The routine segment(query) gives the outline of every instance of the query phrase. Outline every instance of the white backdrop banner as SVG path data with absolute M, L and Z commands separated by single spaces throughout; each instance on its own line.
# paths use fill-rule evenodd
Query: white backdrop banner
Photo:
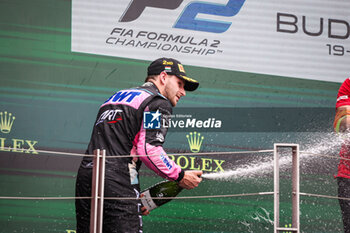
M 240 0 L 205 0 L 201 1 L 183 0 L 72 0 L 72 51 L 144 60 L 150 61 L 163 56 L 176 58 L 186 65 L 275 75 L 307 79 L 343 82 L 350 74 L 350 1 L 346 0 Z

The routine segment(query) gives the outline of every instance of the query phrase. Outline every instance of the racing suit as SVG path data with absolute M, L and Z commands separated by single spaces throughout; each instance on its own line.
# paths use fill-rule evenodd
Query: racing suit
M 338 166 L 337 182 L 338 184 L 338 196 L 341 197 L 350 198 L 350 161 L 346 159 L 349 159 L 350 159 L 350 140 L 346 139 L 343 143 L 341 147 L 340 153 L 340 157 L 345 159 L 341 159 Z M 343 83 L 339 89 L 337 97 L 336 107 L 337 109 L 342 106 L 346 105 L 350 105 L 350 78 L 347 78 Z M 339 199 L 339 203 L 341 208 L 344 228 L 344 233 L 350 233 L 350 201 L 346 200 Z M 336 132 L 339 131 L 339 126 L 342 120 L 349 115 L 350 115 L 350 111 L 346 109 L 347 110 L 337 111 L 334 123 L 334 128 Z
M 184 171 L 173 161 L 169 159 L 162 147 L 168 129 L 163 125 L 163 121 L 167 122 L 172 112 L 172 107 L 170 101 L 160 94 L 156 86 L 152 82 L 148 82 L 140 87 L 120 91 L 111 96 L 100 108 L 95 123 L 90 141 L 86 153 L 91 155 L 95 149 L 106 150 L 105 183 L 105 197 L 139 197 L 140 188 L 138 177 L 138 172 L 142 162 L 149 168 L 160 176 L 169 180 L 180 181 L 184 175 Z M 140 200 L 114 200 L 104 199 L 103 227 L 103 232 L 142 232 L 142 220 L 140 208 L 141 204 Z M 76 184 L 76 197 L 91 197 L 92 157 L 84 157 L 78 172 Z M 76 199 L 77 232 L 89 232 L 90 212 L 90 199 Z M 161 128 L 150 129 L 143 123 L 154 124 Z M 118 158 L 107 158 L 116 155 L 131 155 L 133 156 Z M 151 114 L 152 119 L 148 118 L 148 122 L 144 122 L 144 115 Z M 134 155 L 159 155 L 138 157 Z

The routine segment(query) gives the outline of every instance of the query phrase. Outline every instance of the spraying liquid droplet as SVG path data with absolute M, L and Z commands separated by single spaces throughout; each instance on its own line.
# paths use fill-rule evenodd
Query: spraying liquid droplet
M 331 133 L 324 133 L 318 137 L 313 136 L 310 138 L 308 138 L 308 143 L 303 139 L 304 149 L 300 153 L 300 159 L 303 160 L 313 159 L 318 158 L 309 154 L 322 154 L 336 156 L 339 151 L 341 145 L 344 141 L 345 138 L 349 138 L 350 134 L 340 136 L 339 134 Z M 237 179 L 247 178 L 251 178 L 266 174 L 273 172 L 273 156 L 267 160 L 261 161 L 257 159 L 248 163 L 231 170 L 227 170 L 223 172 L 211 173 L 207 173 L 202 175 L 203 178 L 207 179 L 227 181 L 231 181 Z M 280 169 L 289 168 L 292 161 L 292 156 L 281 156 L 279 161 Z

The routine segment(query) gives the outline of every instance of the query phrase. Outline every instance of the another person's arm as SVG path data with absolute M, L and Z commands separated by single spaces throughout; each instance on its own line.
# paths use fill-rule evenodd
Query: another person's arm
M 335 132 L 339 133 L 340 132 L 344 132 L 349 131 L 350 127 L 350 105 L 345 105 L 338 107 L 336 110 L 336 114 L 333 126 L 335 131 Z

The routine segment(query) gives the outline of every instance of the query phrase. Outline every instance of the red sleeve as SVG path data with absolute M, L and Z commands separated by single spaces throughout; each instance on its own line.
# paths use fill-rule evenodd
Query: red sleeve
M 343 83 L 339 89 L 337 97 L 336 108 L 337 108 L 344 105 L 350 105 L 350 78 L 347 78 Z

